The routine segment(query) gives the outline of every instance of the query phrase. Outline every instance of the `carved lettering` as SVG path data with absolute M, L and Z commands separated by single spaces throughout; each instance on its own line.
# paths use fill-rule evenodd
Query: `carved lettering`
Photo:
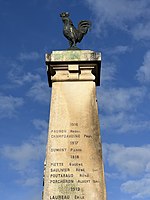
M 84 172 L 85 171 L 84 168 L 76 168 L 76 171 L 80 172 Z
M 89 177 L 89 174 L 80 174 L 80 177 L 83 177 L 81 178 L 85 177 Z
M 70 148 L 70 151 L 73 152 L 81 152 L 83 150 L 81 149 Z
M 70 138 L 74 139 L 75 138 L 80 138 L 80 134 L 60 134 L 62 135 L 58 134 L 52 135 L 54 134 L 50 135 L 51 138 L 58 138 L 56 139 L 63 138 L 68 138 L 66 139 Z M 75 133 L 75 132 L 74 131 L 74 133 Z M 76 131 L 76 133 L 77 133 L 77 132 Z
M 80 142 L 77 141 L 70 141 L 70 145 L 76 145 Z
M 70 199 L 70 196 L 68 195 L 54 195 L 49 197 L 51 198 L 49 199 L 55 200 L 55 199 L 59 200 L 63 199 L 61 200 Z
M 54 152 L 66 152 L 67 148 L 51 148 L 51 150 L 49 151 Z
M 51 133 L 66 133 L 68 131 L 66 130 L 50 130 Z
M 83 166 L 83 163 L 69 163 L 69 166 L 79 166 L 77 167 L 82 166 Z
M 93 183 L 99 183 L 101 181 L 96 180 L 93 180 Z
M 50 178 L 58 178 L 63 177 L 61 178 L 67 177 L 68 178 L 73 177 L 73 174 L 50 174 Z
M 79 196 L 80 195 L 75 195 L 74 198 L 77 199 L 84 199 L 84 196 L 83 195 Z
M 51 167 L 50 172 L 69 172 L 71 170 L 68 168 L 52 168 Z
M 81 190 L 80 187 L 71 187 L 71 189 L 70 187 L 71 191 L 80 191 Z
M 90 135 L 84 134 L 84 138 L 92 138 L 92 135 Z
M 76 182 L 81 183 L 90 183 L 90 180 L 79 180 Z
M 63 163 L 51 163 L 51 166 L 56 166 L 54 167 L 59 166 L 63 166 Z
M 70 123 L 70 126 L 78 126 L 78 123 Z
M 81 131 L 77 130 L 70 130 L 71 133 L 79 133 Z
M 70 157 L 73 159 L 79 159 L 79 155 L 71 155 Z
M 62 179 L 57 179 L 59 180 L 53 179 L 55 180 L 52 179 L 48 181 L 50 182 L 48 183 L 59 184 L 57 183 L 63 184 L 61 183 L 65 184 L 68 183 L 66 184 L 70 184 L 74 183 L 74 180 Z

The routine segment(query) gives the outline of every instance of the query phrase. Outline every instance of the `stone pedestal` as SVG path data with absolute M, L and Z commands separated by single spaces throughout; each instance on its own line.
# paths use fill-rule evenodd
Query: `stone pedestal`
M 52 92 L 50 114 L 49 128 L 48 137 L 46 157 L 46 162 L 44 178 L 44 185 L 43 200 L 59 199 L 82 200 L 80 199 L 89 200 L 106 200 L 106 196 L 102 155 L 100 136 L 100 132 L 97 103 L 96 98 L 96 89 L 95 85 L 100 85 L 100 66 L 101 58 L 100 54 L 89 50 L 81 51 L 55 51 L 50 54 L 46 54 L 46 60 L 48 75 L 49 85 L 52 86 Z

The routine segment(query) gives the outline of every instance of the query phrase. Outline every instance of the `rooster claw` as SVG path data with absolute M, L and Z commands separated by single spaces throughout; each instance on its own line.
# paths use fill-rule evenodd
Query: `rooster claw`
M 82 50 L 80 49 L 76 46 L 72 46 L 66 50 Z

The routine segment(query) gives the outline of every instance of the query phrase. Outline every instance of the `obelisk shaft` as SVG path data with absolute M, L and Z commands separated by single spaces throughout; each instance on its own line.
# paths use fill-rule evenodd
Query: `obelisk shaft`
M 46 158 L 46 165 L 44 183 L 44 191 L 43 200 L 58 199 L 68 199 L 73 200 L 77 199 L 92 200 L 106 200 L 106 196 L 102 155 L 100 136 L 100 129 L 99 124 L 95 82 L 92 80 L 78 81 L 75 79 L 80 79 L 80 74 L 86 74 L 87 79 L 93 79 L 93 75 L 91 74 L 91 70 L 84 68 L 84 71 L 80 70 L 79 74 L 76 66 L 73 64 L 69 73 L 73 73 L 72 75 L 68 74 L 71 79 L 66 81 L 60 81 L 60 76 L 65 74 L 64 69 L 60 68 L 56 72 L 56 81 L 52 83 L 52 91 L 49 128 Z M 68 71 L 69 67 L 65 70 Z

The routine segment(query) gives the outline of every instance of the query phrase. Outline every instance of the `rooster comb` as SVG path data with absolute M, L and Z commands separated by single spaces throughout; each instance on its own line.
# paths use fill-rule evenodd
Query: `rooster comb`
M 60 15 L 60 17 L 68 17 L 69 16 L 69 12 L 62 12 Z

